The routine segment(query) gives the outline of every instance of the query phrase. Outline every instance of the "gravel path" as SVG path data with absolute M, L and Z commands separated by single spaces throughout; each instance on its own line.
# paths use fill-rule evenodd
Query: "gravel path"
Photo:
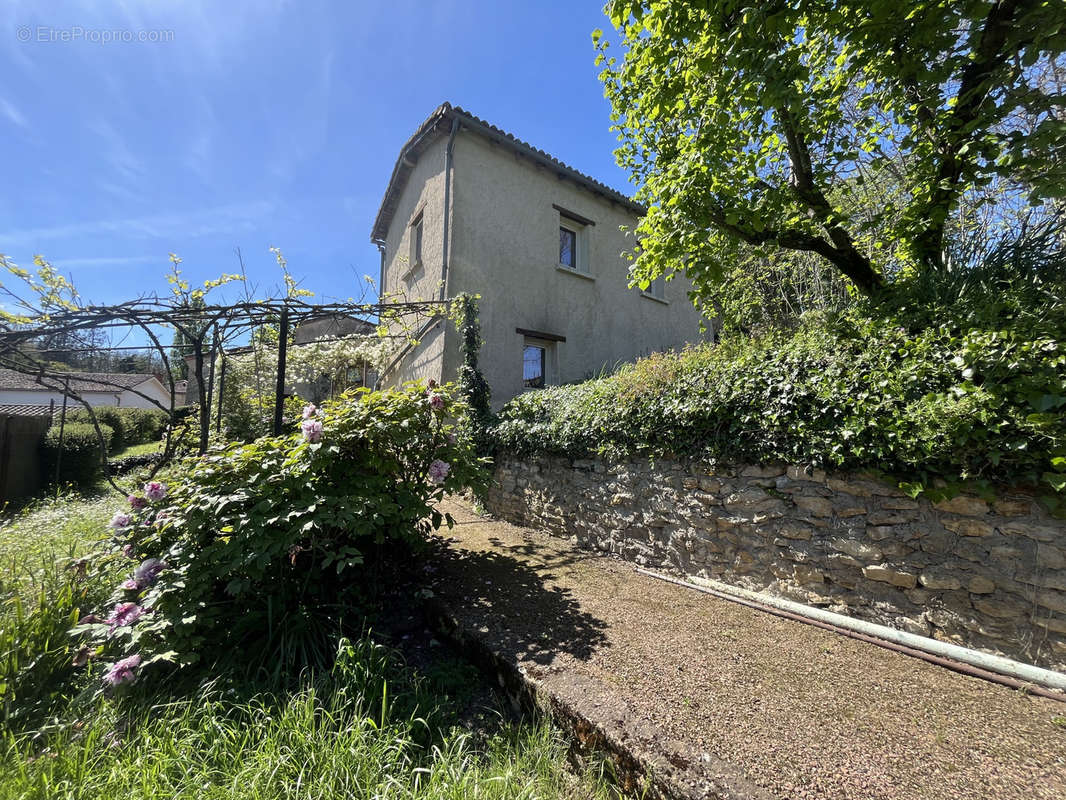
M 465 506 L 449 500 L 443 506 L 457 521 L 449 553 L 438 568 L 436 592 L 467 630 L 475 631 L 492 650 L 514 662 L 556 698 L 572 705 L 669 771 L 675 769 L 694 794 L 792 798 L 1051 798 L 1066 799 L 1066 704 L 1034 697 L 877 647 L 637 574 L 630 564 L 576 549 L 559 538 L 476 516 Z

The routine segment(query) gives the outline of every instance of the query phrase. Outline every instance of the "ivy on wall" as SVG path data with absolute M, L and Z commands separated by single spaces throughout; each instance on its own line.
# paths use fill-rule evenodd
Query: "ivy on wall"
M 1066 323 L 1056 318 L 1002 329 L 960 329 L 947 323 L 912 333 L 895 322 L 851 315 L 839 320 L 813 319 L 796 332 L 773 331 L 755 338 L 740 337 L 645 359 L 603 379 L 522 394 L 504 407 L 494 434 L 500 447 L 517 453 L 618 457 L 634 455 L 690 457 L 727 462 L 790 462 L 848 471 L 872 471 L 891 476 L 913 496 L 953 493 L 965 482 L 989 493 L 997 486 L 1031 486 L 1057 514 L 1066 509 Z
M 458 377 L 459 394 L 466 401 L 469 411 L 466 423 L 479 455 L 490 455 L 494 446 L 492 430 L 496 420 L 490 406 L 491 390 L 479 367 L 479 354 L 482 343 L 480 323 L 478 317 L 478 295 L 462 294 L 455 301 L 454 319 L 461 339 L 462 362 Z

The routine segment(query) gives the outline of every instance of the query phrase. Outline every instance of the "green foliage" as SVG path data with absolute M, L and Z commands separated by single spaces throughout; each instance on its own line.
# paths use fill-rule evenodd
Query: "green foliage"
M 155 409 L 125 408 L 109 406 L 103 406 L 92 409 L 97 420 L 111 428 L 113 433 L 109 452 L 117 452 L 129 446 L 157 441 L 161 438 L 168 423 L 168 414 L 161 410 Z M 92 420 L 88 411 L 82 407 L 68 412 L 67 421 L 91 425 Z
M 207 797 L 252 800 L 267 798 L 428 800 L 554 798 L 604 799 L 615 796 L 604 779 L 589 772 L 577 776 L 568 769 L 566 741 L 546 720 L 526 725 L 503 725 L 499 731 L 481 736 L 457 728 L 437 728 L 454 710 L 392 650 L 365 638 L 340 643 L 332 670 L 302 679 L 296 692 L 284 693 L 243 685 L 228 687 L 208 684 L 189 697 L 156 704 L 104 704 L 76 728 L 67 727 L 49 737 L 44 755 L 41 741 L 7 734 L 0 743 L 0 796 L 110 800 L 196 800 Z
M 39 502 L 0 525 L 0 726 L 15 732 L 34 727 L 61 709 L 81 687 L 82 679 L 72 662 L 77 646 L 68 631 L 85 611 L 99 604 L 108 594 L 107 584 L 79 558 L 98 538 L 108 505 L 97 499 L 67 498 Z
M 50 482 L 55 480 L 57 459 L 59 463 L 59 482 L 87 486 L 101 476 L 104 454 L 111 449 L 114 436 L 112 428 L 105 424 L 100 424 L 100 433 L 103 438 L 105 450 L 101 453 L 100 438 L 94 425 L 68 421 L 62 428 L 62 447 L 60 447 L 60 424 L 53 424 L 42 438 L 40 445 L 41 461 L 45 479 Z
M 478 313 L 478 298 L 465 293 L 458 298 L 457 325 L 461 340 L 463 359 L 458 378 L 459 394 L 465 399 L 469 412 L 467 420 L 470 435 L 479 455 L 489 455 L 492 449 L 491 429 L 496 420 L 490 406 L 491 390 L 480 369 L 478 357 L 482 343 Z
M 480 681 L 475 669 L 451 660 L 427 666 L 425 675 L 404 663 L 400 654 L 365 635 L 337 643 L 331 668 L 273 683 L 235 681 L 214 675 L 186 695 L 174 696 L 170 687 L 147 681 L 110 698 L 94 700 L 86 687 L 94 673 L 71 665 L 79 644 L 65 631 L 75 608 L 97 606 L 109 587 L 107 565 L 88 566 L 84 575 L 65 566 L 94 547 L 112 510 L 113 499 L 70 496 L 38 503 L 0 525 L 0 787 L 0 798 L 194 798 L 223 796 L 237 800 L 295 796 L 312 798 L 373 797 L 430 800 L 437 798 L 613 798 L 604 778 L 589 772 L 576 776 L 568 769 L 565 740 L 546 720 L 473 733 L 455 727 L 465 707 L 450 698 Z M 21 622 L 17 622 L 16 597 L 22 606 Z
M 1030 484 L 1060 503 L 1066 470 L 1066 316 L 1061 312 L 1046 319 L 1027 319 L 999 329 L 962 329 L 950 322 L 911 333 L 897 320 L 872 320 L 853 314 L 836 321 L 815 317 L 794 333 L 772 330 L 755 338 L 729 337 L 716 346 L 707 345 L 645 359 L 601 380 L 522 394 L 503 409 L 497 435 L 501 446 L 522 453 L 688 456 L 730 462 L 791 462 L 844 470 L 880 470 L 921 489 L 939 478 L 1011 485 Z
M 26 728 L 38 724 L 52 711 L 77 680 L 72 661 L 77 647 L 69 634 L 85 610 L 100 602 L 107 594 L 92 590 L 98 588 L 80 576 L 76 570 L 53 561 L 45 580 L 40 581 L 35 595 L 28 600 L 17 593 L 5 600 L 2 614 L 4 624 L 0 631 L 0 719 L 11 728 Z
M 1066 130 L 1061 121 L 1061 97 L 1038 77 L 1066 48 L 1066 19 L 1059 4 L 1044 1 L 935 3 L 924 0 L 878 0 L 747 4 L 732 0 L 708 4 L 615 0 L 606 7 L 624 51 L 620 61 L 610 56 L 607 39 L 595 32 L 605 88 L 622 144 L 616 157 L 640 188 L 636 198 L 650 208 L 639 227 L 640 249 L 636 274 L 641 283 L 683 268 L 699 287 L 721 282 L 727 269 L 754 253 L 763 256 L 785 249 L 818 254 L 867 293 L 879 290 L 886 272 L 923 269 L 940 262 L 943 233 L 963 194 L 999 182 L 1023 181 L 1031 202 L 1063 196 Z
M 114 602 L 134 602 L 152 611 L 136 624 L 112 631 L 105 625 L 89 625 L 84 631 L 98 639 L 102 653 L 126 652 L 182 664 L 228 661 L 294 676 L 302 665 L 320 665 L 330 657 L 339 632 L 360 622 L 358 605 L 381 590 L 374 577 L 446 521 L 432 506 L 446 493 L 479 484 L 483 475 L 469 438 L 455 435 L 452 420 L 465 417 L 464 404 L 450 399 L 450 388 L 428 390 L 411 383 L 402 390 L 348 393 L 317 412 L 310 406 L 300 433 L 221 447 L 175 468 L 166 500 L 133 512 L 133 524 L 120 528 L 117 544 L 129 545 L 131 558 L 165 560 L 166 568 L 158 582 L 146 581 L 135 590 L 117 589 Z
M 762 332 L 774 327 L 793 328 L 799 325 L 803 316 L 812 313 L 829 314 L 850 308 L 856 301 L 847 283 L 831 266 L 811 255 L 783 251 L 770 258 L 748 256 L 723 269 L 723 281 L 701 288 L 699 297 L 707 316 L 716 319 L 720 332 L 751 334 Z

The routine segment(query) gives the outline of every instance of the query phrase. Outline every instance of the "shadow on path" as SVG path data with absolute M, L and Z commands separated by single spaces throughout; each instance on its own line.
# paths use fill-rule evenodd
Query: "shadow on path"
M 486 542 L 496 549 L 478 550 L 458 546 L 455 539 L 441 540 L 435 561 L 435 589 L 463 627 L 473 631 L 496 652 L 509 654 L 518 661 L 528 661 L 547 666 L 559 655 L 566 654 L 580 660 L 587 660 L 599 648 L 607 645 L 606 622 L 582 610 L 570 590 L 554 584 L 558 571 L 586 558 L 564 556 L 533 544 L 507 545 L 494 537 Z

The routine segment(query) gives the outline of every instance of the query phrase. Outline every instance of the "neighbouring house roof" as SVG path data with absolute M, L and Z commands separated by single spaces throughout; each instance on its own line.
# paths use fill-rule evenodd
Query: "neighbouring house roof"
M 327 314 L 313 317 L 302 322 L 296 327 L 293 336 L 293 344 L 303 344 L 326 338 L 338 338 L 362 335 L 371 335 L 376 329 L 376 325 L 366 320 L 346 314 Z
M 79 392 L 119 392 L 137 387 L 147 381 L 155 379 L 153 374 L 127 373 L 72 373 L 62 375 L 64 379 L 69 378 L 71 390 Z M 0 369 L 0 390 L 40 391 L 45 392 L 55 390 L 36 382 L 35 376 L 7 369 Z M 62 379 L 50 375 L 46 380 L 50 383 L 56 383 Z
M 535 162 L 554 171 L 559 175 L 610 201 L 618 203 L 639 216 L 643 216 L 647 210 L 622 193 L 588 176 L 541 150 L 460 108 L 445 102 L 420 126 L 401 149 L 371 232 L 371 242 L 384 241 L 403 190 L 419 157 L 426 148 L 440 136 L 447 134 L 452 124 L 457 122 L 461 129 L 470 130 Z
M 0 404 L 0 416 L 21 417 L 27 417 L 50 416 L 53 412 L 53 407 L 49 405 L 35 404 Z

